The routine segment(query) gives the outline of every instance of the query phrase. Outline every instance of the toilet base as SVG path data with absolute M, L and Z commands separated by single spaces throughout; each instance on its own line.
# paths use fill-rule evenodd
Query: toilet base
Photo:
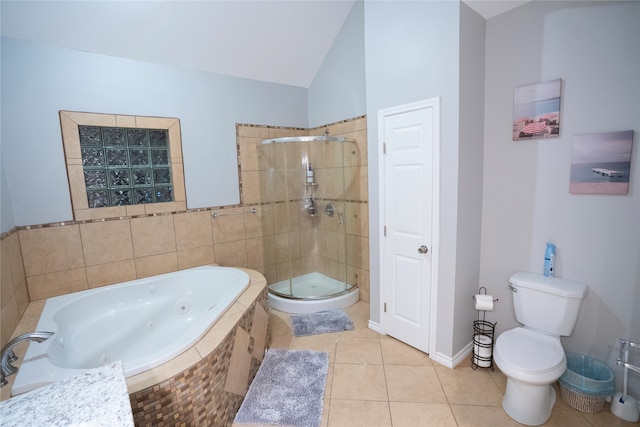
M 556 400 L 556 392 L 551 384 L 536 385 L 526 383 L 507 377 L 506 391 L 502 403 L 503 408 L 508 415 L 516 421 L 522 424 L 534 426 L 543 424 L 550 418 L 552 409 Z

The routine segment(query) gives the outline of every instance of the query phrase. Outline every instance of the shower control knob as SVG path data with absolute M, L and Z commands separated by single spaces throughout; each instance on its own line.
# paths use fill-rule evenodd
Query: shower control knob
M 423 254 L 428 252 L 428 250 L 427 246 L 423 245 L 419 247 L 418 250 L 419 253 Z

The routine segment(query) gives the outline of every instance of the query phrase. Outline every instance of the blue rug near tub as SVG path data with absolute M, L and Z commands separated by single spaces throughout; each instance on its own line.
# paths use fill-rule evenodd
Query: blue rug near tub
M 305 350 L 270 349 L 269 348 L 256 375 L 235 418 L 233 423 L 246 424 L 277 425 L 295 427 L 311 427 L 320 426 L 322 417 L 324 395 L 328 370 L 329 356 L 328 352 L 320 352 Z
M 295 315 L 290 316 L 294 336 L 304 336 L 327 333 L 345 331 L 354 329 L 353 322 L 343 310 L 330 310 L 318 312 Z

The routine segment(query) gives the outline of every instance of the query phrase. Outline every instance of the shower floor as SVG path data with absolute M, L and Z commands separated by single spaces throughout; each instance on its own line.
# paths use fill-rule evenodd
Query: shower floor
M 345 283 L 316 272 L 292 278 L 292 285 L 295 297 L 285 297 L 269 292 L 269 300 L 271 307 L 279 311 L 299 314 L 335 309 L 346 308 L 359 300 L 359 289 L 349 284 L 345 290 Z M 269 290 L 285 295 L 290 295 L 290 289 L 289 279 L 269 285 Z

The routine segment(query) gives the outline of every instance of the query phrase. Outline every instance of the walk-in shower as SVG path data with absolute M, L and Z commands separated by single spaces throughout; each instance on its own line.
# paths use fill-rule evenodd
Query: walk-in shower
M 353 153 L 356 148 L 354 143 L 340 136 L 329 136 L 326 131 L 322 136 L 296 136 L 263 140 L 258 147 L 258 155 L 269 167 L 262 176 L 261 189 L 262 200 L 274 209 L 276 279 L 269 287 L 269 300 L 272 307 L 278 310 L 293 313 L 303 313 L 331 309 L 344 308 L 358 301 L 359 291 L 355 277 L 348 281 L 346 217 L 345 213 L 347 178 L 345 172 L 345 153 Z

